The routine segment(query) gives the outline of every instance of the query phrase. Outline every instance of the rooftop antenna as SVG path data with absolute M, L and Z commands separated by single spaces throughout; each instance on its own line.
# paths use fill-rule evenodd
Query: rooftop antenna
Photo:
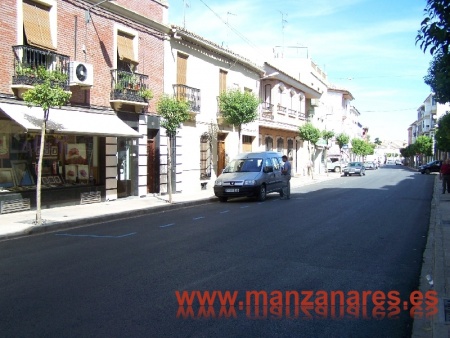
M 284 32 L 285 24 L 289 22 L 284 18 L 289 14 L 278 11 L 281 13 L 282 17 L 281 24 L 282 22 L 282 58 L 284 58 Z
M 189 4 L 186 0 L 183 0 L 183 27 L 185 30 L 186 26 L 186 8 L 191 6 Z
M 229 43 L 228 45 L 229 37 L 229 28 L 230 30 L 229 21 L 229 15 L 236 16 L 237 16 L 236 14 L 229 12 L 227 12 L 227 19 L 226 23 L 227 27 L 227 48 L 229 48 Z

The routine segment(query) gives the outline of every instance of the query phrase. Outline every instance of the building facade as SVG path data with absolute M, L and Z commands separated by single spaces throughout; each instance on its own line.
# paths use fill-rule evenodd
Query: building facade
M 156 96 L 163 92 L 163 47 L 169 28 L 163 24 L 168 5 L 161 1 L 117 0 L 113 2 L 86 0 L 4 0 L 0 6 L 4 15 L 1 28 L 3 38 L 0 47 L 5 57 L 0 67 L 0 129 L 2 144 L 0 185 L 2 189 L 0 199 L 30 199 L 33 207 L 36 191 L 37 163 L 39 157 L 40 131 L 45 112 L 39 107 L 27 108 L 22 95 L 42 81 L 40 75 L 43 71 L 55 78 L 54 84 L 72 93 L 70 101 L 63 108 L 51 108 L 48 117 L 42 171 L 42 207 L 57 205 L 89 202 L 94 194 L 96 200 L 111 200 L 122 197 L 146 195 L 151 189 L 148 177 L 159 178 L 159 163 L 148 163 L 149 139 L 158 132 L 148 132 L 159 125 L 154 113 L 154 102 L 149 101 L 149 90 Z

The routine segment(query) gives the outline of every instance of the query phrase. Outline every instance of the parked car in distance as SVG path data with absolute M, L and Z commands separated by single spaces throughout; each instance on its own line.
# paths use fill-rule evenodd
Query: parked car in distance
M 402 165 L 403 164 L 401 160 L 397 159 L 396 161 L 395 159 L 395 165 Z
M 436 160 L 423 165 L 419 166 L 418 171 L 422 174 L 429 174 L 432 172 L 439 172 L 442 164 L 442 161 L 440 160 Z
M 377 168 L 374 162 L 370 162 L 370 161 L 368 162 L 364 162 L 364 166 L 366 169 L 367 170 L 373 170 L 377 169 Z
M 345 168 L 344 167 L 343 172 L 344 176 L 358 175 L 361 176 L 365 175 L 365 169 L 366 171 L 364 164 L 361 162 L 349 162 Z
M 345 165 L 344 163 L 339 160 L 341 159 L 335 158 L 328 158 L 326 164 L 328 172 L 329 171 L 331 171 L 339 173 L 343 170 L 342 169 Z

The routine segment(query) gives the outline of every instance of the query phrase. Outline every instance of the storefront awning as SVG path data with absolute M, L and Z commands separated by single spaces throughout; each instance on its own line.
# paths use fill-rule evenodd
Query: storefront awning
M 47 128 L 51 133 L 60 134 L 68 134 L 87 135 L 138 138 L 142 137 L 139 133 L 130 127 L 114 114 L 102 113 L 92 113 L 75 110 L 55 109 L 51 108 L 49 113 L 49 117 L 47 123 Z M 38 107 L 28 107 L 24 105 L 18 104 L 0 103 L 0 111 L 8 116 L 19 124 L 28 132 L 40 132 L 44 115 L 42 108 Z

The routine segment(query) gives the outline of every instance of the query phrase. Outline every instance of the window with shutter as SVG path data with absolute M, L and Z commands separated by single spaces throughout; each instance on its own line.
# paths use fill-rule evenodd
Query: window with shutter
M 35 47 L 53 50 L 56 50 L 52 40 L 50 24 L 50 10 L 51 8 L 32 1 L 23 1 L 23 21 L 26 43 Z

